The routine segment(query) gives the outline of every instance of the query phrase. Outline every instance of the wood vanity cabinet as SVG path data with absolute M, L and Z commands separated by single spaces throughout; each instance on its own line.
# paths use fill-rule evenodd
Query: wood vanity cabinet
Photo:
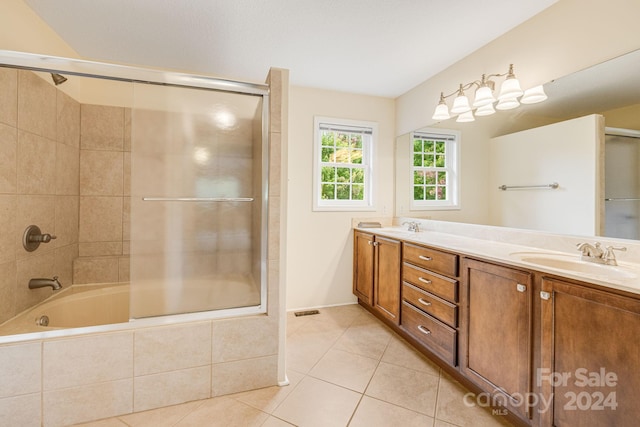
M 541 368 L 534 373 L 534 381 L 541 385 L 543 397 L 552 403 L 549 408 L 541 412 L 542 426 L 637 426 L 640 420 L 640 300 L 638 299 L 551 278 L 542 277 L 541 305 L 542 317 Z
M 462 262 L 464 279 L 461 294 L 461 313 L 460 368 L 462 373 L 481 388 L 492 395 L 492 401 L 499 402 L 508 410 L 517 414 L 524 419 L 530 418 L 530 410 L 526 398 L 531 392 L 530 376 L 532 365 L 532 273 L 477 260 L 464 258 Z
M 395 324 L 399 324 L 400 301 L 401 242 L 369 233 L 354 231 L 354 269 L 353 292 L 361 301 L 365 302 L 388 320 Z
M 458 286 L 458 255 L 434 249 L 405 242 L 403 246 L 401 327 L 406 332 L 416 339 L 419 343 L 438 356 L 451 366 L 457 366 Z

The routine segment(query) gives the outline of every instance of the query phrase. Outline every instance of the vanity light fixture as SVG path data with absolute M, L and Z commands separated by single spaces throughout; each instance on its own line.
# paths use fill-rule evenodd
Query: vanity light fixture
M 456 91 L 448 95 L 441 92 L 439 102 L 432 117 L 435 120 L 448 120 L 452 115 L 458 115 L 457 122 L 470 122 L 475 120 L 473 110 L 475 108 L 475 116 L 485 116 L 493 114 L 498 110 L 507 110 L 516 108 L 521 104 L 531 104 L 541 102 L 547 99 L 542 85 L 537 86 L 523 91 L 514 73 L 513 64 L 510 64 L 508 72 L 500 74 L 483 74 L 480 80 L 475 81 L 465 84 L 460 84 Z M 495 84 L 494 78 L 505 77 L 497 97 L 494 96 Z M 464 92 L 474 86 L 477 86 L 473 103 L 470 103 Z M 456 95 L 450 112 L 445 99 Z

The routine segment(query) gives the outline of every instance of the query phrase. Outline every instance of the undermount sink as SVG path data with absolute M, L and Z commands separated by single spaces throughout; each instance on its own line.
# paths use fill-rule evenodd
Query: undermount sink
M 638 277 L 637 273 L 623 267 L 594 263 L 586 261 L 582 261 L 578 255 L 563 254 L 555 253 L 521 252 L 514 252 L 509 255 L 513 257 L 527 263 L 575 273 L 579 273 L 615 279 L 633 279 Z

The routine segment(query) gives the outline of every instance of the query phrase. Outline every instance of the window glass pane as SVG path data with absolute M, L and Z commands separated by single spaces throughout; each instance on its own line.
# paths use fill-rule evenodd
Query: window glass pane
M 436 143 L 436 153 L 443 153 L 444 155 L 445 151 L 446 143 L 442 141 Z
M 360 134 L 352 134 L 351 137 L 351 147 L 354 148 L 361 149 L 362 147 L 362 135 Z
M 434 142 L 432 141 L 425 141 L 424 146 L 424 152 L 427 153 L 432 153 L 434 150 Z
M 424 182 L 428 185 L 435 185 L 436 181 L 436 172 L 425 172 L 425 180 Z
M 422 167 L 422 155 L 420 154 L 415 154 L 413 157 L 413 165 L 418 167 Z
M 356 164 L 362 164 L 362 156 L 363 158 L 362 150 L 360 149 L 355 149 L 351 151 L 351 163 Z
M 332 132 L 323 132 L 322 135 L 322 146 L 334 146 L 334 133 Z
M 336 182 L 350 182 L 350 174 L 351 170 L 348 168 L 337 168 L 337 175 Z
M 333 147 L 324 147 L 323 146 L 321 155 L 322 159 L 321 161 L 324 162 L 334 162 L 334 155 L 335 151 Z
M 339 200 L 349 200 L 350 198 L 350 185 L 348 184 L 338 184 L 336 187 L 336 198 Z
M 422 153 L 422 141 L 423 140 L 415 139 L 413 143 L 413 152 L 416 153 Z
M 438 167 L 445 167 L 445 156 L 443 155 L 436 155 L 435 158 L 435 166 Z
M 447 199 L 446 194 L 446 187 L 442 186 L 438 186 L 438 199 L 441 200 L 445 200 Z
M 414 171 L 414 184 L 424 184 L 424 172 L 422 171 Z
M 440 185 L 446 185 L 447 183 L 447 173 L 442 171 L 441 171 L 439 172 L 438 173 L 438 182 L 436 182 Z
M 321 172 L 322 174 L 321 182 L 327 182 L 331 183 L 335 182 L 335 174 L 336 168 L 332 167 L 325 167 L 327 166 L 323 167 Z
M 337 134 L 336 145 L 338 147 L 348 147 L 349 135 L 345 133 L 339 133 Z
M 364 185 L 361 185 L 355 184 L 351 186 L 352 191 L 351 198 L 354 200 L 364 200 Z
M 335 185 L 333 184 L 322 184 L 322 199 L 327 200 L 334 200 L 335 198 Z
M 422 186 L 414 186 L 414 200 L 424 200 L 424 187 Z
M 428 200 L 435 200 L 436 198 L 436 190 L 435 186 L 427 186 L 425 189 L 425 199 Z
M 356 183 L 363 184 L 364 182 L 364 169 L 358 169 L 354 168 L 353 170 L 352 168 L 352 174 L 351 181 L 352 183 Z
M 434 156 L 432 155 L 424 155 L 424 161 L 423 166 L 428 167 L 433 167 L 434 165 Z

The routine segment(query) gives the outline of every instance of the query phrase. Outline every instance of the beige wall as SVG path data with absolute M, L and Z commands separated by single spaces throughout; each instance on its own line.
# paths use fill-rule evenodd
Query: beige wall
M 78 252 L 78 237 L 80 104 L 30 71 L 0 68 L 0 299 L 0 323 L 50 296 L 54 290 L 50 288 L 32 290 L 28 288 L 29 279 L 58 277 L 64 287 L 72 283 L 72 263 Z M 23 233 L 29 225 L 37 225 L 42 232 L 58 236 L 55 240 L 42 244 L 33 252 L 26 251 L 22 244 Z
M 389 216 L 393 214 L 394 170 L 394 103 L 392 99 L 297 87 L 292 87 L 290 91 L 289 115 L 290 119 L 289 134 L 288 188 L 287 249 L 287 308 L 290 309 L 346 303 L 356 301 L 351 291 L 352 275 L 352 244 L 351 221 L 353 217 L 372 217 Z M 373 166 L 376 179 L 374 196 L 375 212 L 312 212 L 313 123 L 315 115 L 357 120 L 378 122 L 379 136 L 375 143 L 374 162 Z

